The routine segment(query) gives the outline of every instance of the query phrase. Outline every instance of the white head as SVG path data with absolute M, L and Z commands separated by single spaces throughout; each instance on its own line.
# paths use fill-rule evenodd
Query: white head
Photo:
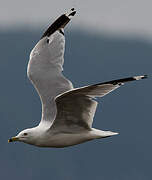
M 8 142 L 11 142 L 18 141 L 30 144 L 36 144 L 36 140 L 38 139 L 39 133 L 38 134 L 36 128 L 29 128 L 31 129 L 26 129 L 22 131 L 16 136 L 9 139 Z

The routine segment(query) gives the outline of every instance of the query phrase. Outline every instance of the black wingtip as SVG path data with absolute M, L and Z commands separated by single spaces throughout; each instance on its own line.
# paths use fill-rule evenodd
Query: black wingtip
M 71 8 L 70 12 L 62 15 L 45 31 L 41 38 L 41 39 L 46 36 L 48 37 L 56 31 L 60 29 L 60 28 L 64 28 L 69 21 L 70 21 L 71 17 L 73 17 L 76 13 L 76 12 L 74 8 Z
M 141 78 L 144 79 L 148 78 L 148 75 L 145 75 Z
M 75 8 L 71 8 L 70 12 L 65 14 L 67 15 L 67 17 L 71 18 L 72 15 L 73 17 L 76 13 L 76 12 Z
M 96 85 L 109 84 L 118 85 L 122 85 L 127 82 L 138 80 L 144 79 L 148 78 L 148 75 L 143 75 L 141 76 L 135 76 L 127 78 L 119 79 L 106 82 L 96 84 Z
M 71 10 L 72 12 L 67 16 L 74 16 L 76 13 L 75 9 L 73 7 Z
M 70 13 L 69 16 L 74 16 L 76 13 L 76 11 L 74 11 Z
M 133 80 L 139 80 L 148 78 L 148 75 L 144 75 L 140 76 L 136 76 L 132 77 L 135 79 Z

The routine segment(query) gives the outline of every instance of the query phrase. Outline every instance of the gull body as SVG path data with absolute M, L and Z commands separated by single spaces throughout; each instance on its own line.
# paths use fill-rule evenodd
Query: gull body
M 75 15 L 76 12 L 73 7 L 69 13 L 61 15 L 46 31 L 31 52 L 27 70 L 27 74 L 32 83 L 36 89 L 40 97 L 42 104 L 42 115 L 41 120 L 38 126 L 33 128 L 26 129 L 22 131 L 16 136 L 9 139 L 9 142 L 18 141 L 37 146 L 42 147 L 54 147 L 58 148 L 70 146 L 78 144 L 95 139 L 105 138 L 111 136 L 119 134 L 111 131 L 105 131 L 96 129 L 92 127 L 93 120 L 95 112 L 97 107 L 97 103 L 94 99 L 97 97 L 102 97 L 114 90 L 118 88 L 125 83 L 131 81 L 143 79 L 147 77 L 146 75 L 142 76 L 137 76 L 115 80 L 111 81 L 87 86 L 78 88 L 74 88 L 72 84 L 62 73 L 63 69 L 64 57 L 65 40 L 64 33 L 64 28 L 66 24 L 70 21 L 71 17 Z
M 27 129 L 24 130 L 15 137 L 8 141 L 18 141 L 23 142 L 28 144 L 33 145 L 40 147 L 49 147 L 62 148 L 64 147 L 76 145 L 81 143 L 95 139 L 108 137 L 114 135 L 119 134 L 114 132 L 108 131 L 104 131 L 93 128 L 90 130 L 81 130 L 77 132 L 68 132 L 52 130 L 50 131 L 51 130 L 47 128 L 42 129 L 42 127 L 38 126 L 33 128 Z M 24 135 L 26 133 L 29 135 Z

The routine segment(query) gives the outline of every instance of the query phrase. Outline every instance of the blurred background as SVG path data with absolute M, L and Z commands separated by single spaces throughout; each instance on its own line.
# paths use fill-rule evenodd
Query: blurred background
M 16 0 L 10 1 L 6 0 L 1 2 L 0 11 L 0 80 L 1 84 L 0 111 L 1 120 L 0 133 L 0 179 L 14 179 L 31 180 L 52 179 L 59 180 L 63 179 L 68 180 L 96 180 L 100 179 L 107 180 L 111 179 L 116 180 L 136 180 L 152 180 L 152 174 L 151 168 L 152 160 L 152 153 L 151 129 L 152 125 L 151 114 L 152 101 L 151 100 L 152 82 L 151 78 L 152 58 L 152 24 L 151 20 L 152 14 L 152 1 L 146 0 L 142 1 L 136 0 L 109 0 L 95 1 L 87 0 L 83 1 L 79 0 L 58 0 L 54 1 L 44 0 L 34 0 L 26 1 Z M 75 87 L 137 75 L 149 74 L 149 79 L 136 82 L 132 82 L 122 87 L 103 98 L 98 100 L 99 103 L 93 126 L 103 130 L 112 130 L 120 133 L 120 135 L 105 139 L 91 141 L 83 144 L 67 148 L 60 149 L 46 148 L 40 148 L 20 143 L 8 144 L 7 139 L 15 135 L 23 129 L 35 126 L 39 123 L 41 116 L 41 104 L 38 95 L 28 79 L 26 75 L 26 69 L 30 52 L 39 39 L 46 28 L 60 15 L 74 6 L 78 12 L 65 29 L 66 43 L 64 73 L 73 83 Z

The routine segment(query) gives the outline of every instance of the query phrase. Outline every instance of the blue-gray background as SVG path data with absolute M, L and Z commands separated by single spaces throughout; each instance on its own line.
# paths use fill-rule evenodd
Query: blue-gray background
M 116 180 L 121 179 L 131 180 L 138 179 L 151 180 L 152 176 L 151 169 L 152 158 L 151 154 L 152 150 L 151 131 L 152 122 L 151 117 L 151 106 L 152 108 L 151 95 L 152 86 L 151 76 L 149 79 L 136 82 L 129 83 L 101 99 L 98 107 L 93 126 L 105 130 L 109 129 L 120 133 L 120 135 L 105 139 L 91 141 L 80 145 L 63 149 L 43 149 L 20 143 L 8 144 L 7 139 L 27 127 L 32 127 L 38 124 L 41 116 L 41 107 L 39 98 L 26 76 L 26 68 L 30 51 L 41 35 L 42 30 L 32 31 L 23 28 L 19 30 L 11 30 L 0 32 L 0 37 L 1 41 L 0 46 L 1 51 L 0 72 L 1 91 L 0 110 L 1 121 L 0 132 L 0 142 L 1 146 L 0 161 L 0 179 L 20 179 L 25 180 L 40 179 L 64 179 L 68 180 L 95 179 L 100 179 L 107 180 L 112 179 Z M 79 30 L 66 30 L 66 47 L 64 73 L 73 82 L 76 87 L 129 76 L 147 74 L 151 75 L 152 60 L 152 44 L 141 39 L 131 38 L 127 38 L 109 37 L 104 34 L 89 33 Z
M 151 78 L 152 70 L 152 26 L 151 19 L 152 13 L 151 9 L 152 1 L 146 0 L 142 1 L 136 0 L 108 0 L 97 1 L 87 0 L 83 1 L 79 0 L 58 0 L 54 1 L 46 0 L 32 0 L 28 1 L 16 0 L 6 0 L 1 2 L 0 11 L 0 80 L 1 84 L 0 89 L 0 115 L 1 119 L 0 134 L 0 179 L 14 179 L 31 180 L 35 179 L 39 180 L 43 179 L 64 180 L 100 180 L 98 179 L 107 180 L 152 180 L 152 174 L 151 168 L 152 160 L 152 153 L 151 128 L 152 124 L 151 113 L 152 102 L 151 101 L 152 82 Z M 93 126 L 100 129 L 107 130 L 112 130 L 120 133 L 120 135 L 105 139 L 91 141 L 77 146 L 62 149 L 44 148 L 39 148 L 20 143 L 8 144 L 7 139 L 17 134 L 22 129 L 35 126 L 39 123 L 41 115 L 41 105 L 38 95 L 26 76 L 26 68 L 30 51 L 41 36 L 44 29 L 57 17 L 66 10 L 74 6 L 77 10 L 77 14 L 67 27 L 65 32 L 66 38 L 66 47 L 64 73 L 73 83 L 75 87 L 136 75 L 149 74 L 149 79 L 136 82 L 132 82 L 125 85 L 103 98 L 98 99 L 99 103 Z

